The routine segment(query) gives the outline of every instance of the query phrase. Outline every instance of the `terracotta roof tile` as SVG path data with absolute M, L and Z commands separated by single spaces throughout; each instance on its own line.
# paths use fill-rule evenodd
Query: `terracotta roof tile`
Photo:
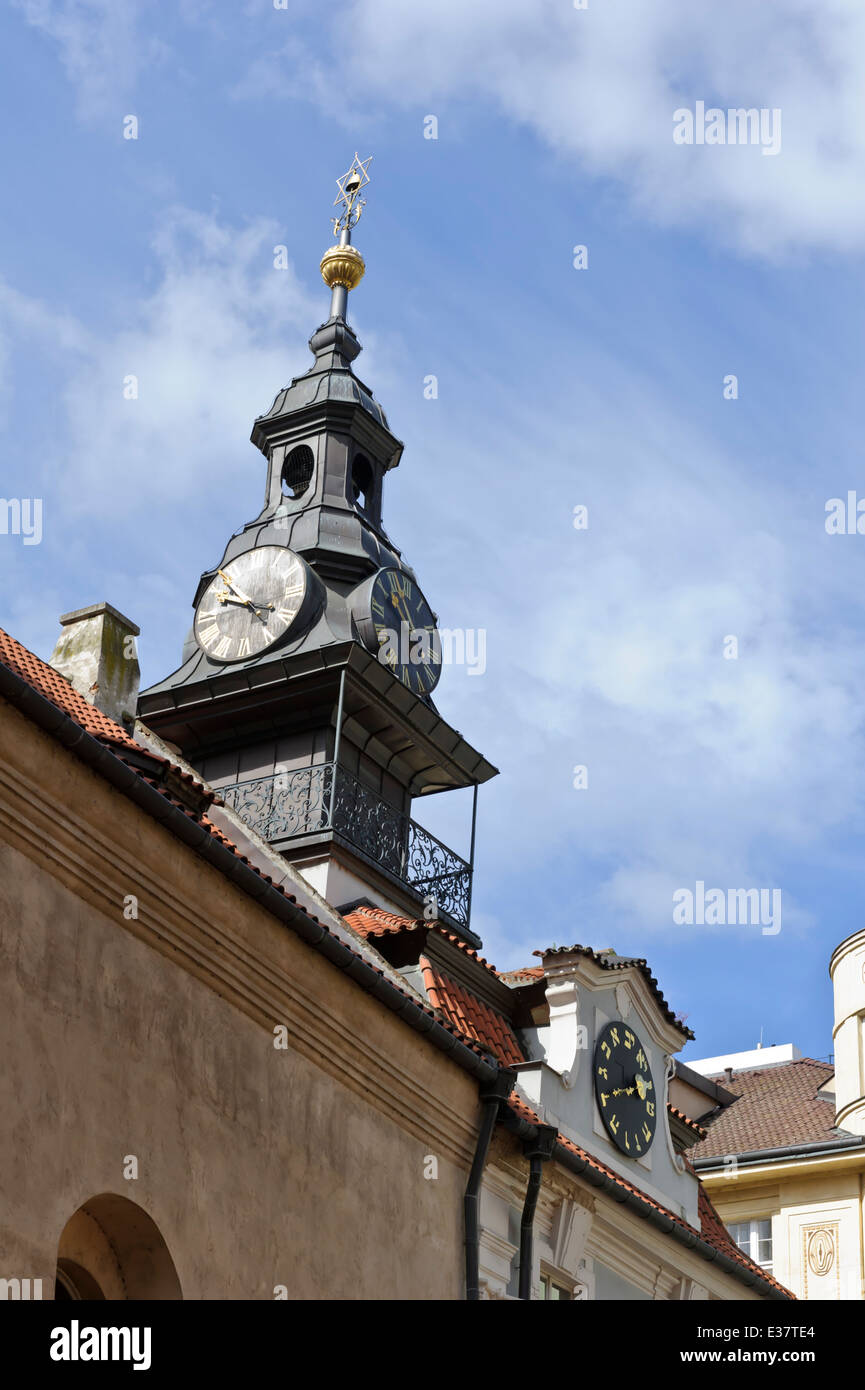
M 23 646 L 0 628 L 0 660 L 58 708 L 68 714 L 88 732 L 102 741 L 137 750 L 139 746 L 126 730 L 84 699 L 62 675 Z
M 668 1101 L 667 1106 L 668 1112 L 674 1116 L 694 1133 L 703 1138 L 706 1136 L 707 1130 L 678 1108 Z
M 817 1095 L 818 1088 L 833 1075 L 833 1066 L 807 1057 L 775 1066 L 735 1073 L 730 1081 L 725 1074 L 713 1078 L 739 1098 L 711 1121 L 706 1139 L 692 1151 L 693 1157 L 700 1159 L 836 1139 L 844 1137 L 834 1126 L 834 1103 Z
M 596 1171 L 605 1175 L 620 1189 L 635 1195 L 643 1202 L 668 1218 L 682 1229 L 698 1236 L 744 1268 L 754 1271 L 769 1283 L 790 1297 L 794 1297 L 779 1281 L 740 1251 L 722 1223 L 698 1177 L 694 1174 L 698 1187 L 698 1211 L 700 1219 L 699 1231 L 686 1222 L 564 1135 L 560 1134 L 556 1144 L 580 1158 Z M 539 1123 L 539 1116 L 514 1090 L 509 1099 L 509 1108 L 522 1118 L 534 1124 Z M 689 1163 L 690 1172 L 694 1172 Z
M 422 955 L 419 961 L 429 1002 L 436 1008 L 466 1037 L 488 1049 L 504 1067 L 523 1062 L 525 1058 L 509 1020 Z
M 671 1009 L 658 985 L 657 979 L 652 975 L 646 959 L 621 957 L 610 951 L 598 951 L 593 948 L 577 944 L 569 947 L 555 947 L 537 950 L 533 954 L 542 957 L 565 954 L 579 954 L 593 961 L 605 970 L 616 971 L 636 967 L 646 981 L 666 1018 L 687 1038 L 693 1039 L 695 1035 Z
M 63 676 L 0 628 L 0 661 L 57 708 L 71 718 L 90 735 L 109 747 L 118 757 L 166 795 L 175 804 L 180 804 L 155 778 L 148 775 L 147 766 L 153 769 L 169 769 L 174 777 L 186 786 L 205 794 L 205 786 L 179 766 L 138 742 L 131 733 L 81 696 Z M 212 801 L 216 794 L 210 793 L 207 798 Z
M 450 941 L 462 951 L 482 965 L 498 978 L 498 973 L 489 962 L 454 933 L 437 921 L 400 916 L 384 909 L 364 904 L 354 908 L 343 917 L 362 937 L 391 935 L 418 930 L 431 930 Z
M 498 972 L 500 980 L 509 985 L 527 984 L 544 978 L 544 971 L 543 966 L 524 967 L 504 972 Z
M 90 735 L 110 748 L 111 752 L 193 821 L 199 824 L 263 880 L 296 905 L 299 912 L 328 932 L 329 928 L 303 906 L 240 852 L 236 845 L 204 813 L 197 815 L 175 797 L 157 776 L 149 775 L 141 760 L 150 761 L 154 767 L 167 766 L 179 777 L 183 777 L 196 786 L 202 786 L 180 768 L 141 745 L 124 729 L 82 698 L 63 677 L 0 628 L 0 664 L 11 670 Z M 408 1002 L 434 1018 L 465 1046 L 477 1055 L 485 1058 L 490 1049 L 451 1021 L 447 1016 L 441 1017 L 431 1005 L 424 1004 L 415 992 L 399 989 Z M 403 924 L 398 930 L 417 925 L 409 919 L 395 919 L 391 913 L 382 916 Z M 384 971 L 371 966 L 384 979 Z M 359 961 L 364 959 L 356 952 Z

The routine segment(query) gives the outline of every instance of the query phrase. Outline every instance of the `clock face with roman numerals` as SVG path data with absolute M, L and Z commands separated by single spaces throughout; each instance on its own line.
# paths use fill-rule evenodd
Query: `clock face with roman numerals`
M 399 680 L 417 695 L 423 697 L 429 694 L 438 682 L 441 672 L 441 642 L 432 610 L 420 590 L 404 572 L 394 567 L 383 567 L 375 576 L 369 589 L 368 620 L 360 626 L 369 629 L 369 645 L 378 648 L 379 660 L 388 667 Z
M 257 656 L 283 638 L 297 619 L 309 591 L 309 572 L 304 561 L 286 547 L 262 546 L 242 553 L 223 565 L 205 591 L 197 607 L 194 625 L 195 639 L 212 661 L 231 663 Z
M 595 1044 L 593 1071 L 596 1099 L 604 1125 L 611 1139 L 625 1155 L 636 1159 L 648 1151 L 655 1135 L 658 1100 L 646 1052 L 635 1032 L 622 1022 L 605 1024 Z

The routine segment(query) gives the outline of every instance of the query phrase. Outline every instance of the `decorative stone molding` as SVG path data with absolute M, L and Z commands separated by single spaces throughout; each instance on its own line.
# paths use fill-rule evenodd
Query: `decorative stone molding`
M 563 1199 L 554 1215 L 551 1234 L 552 1263 L 570 1276 L 576 1279 L 578 1275 L 578 1267 L 583 1259 L 586 1243 L 591 1226 L 593 1214 L 588 1208 L 570 1199 Z
M 563 974 L 556 973 L 547 978 L 546 993 L 550 1013 L 549 1042 L 546 1061 L 549 1068 L 560 1075 L 562 1084 L 567 1089 L 572 1089 L 576 1082 L 581 1052 L 579 1045 L 579 987 L 577 979 L 573 973 Z
M 839 1221 L 826 1221 L 811 1225 L 803 1225 L 801 1229 L 801 1246 L 803 1291 L 804 1297 L 840 1297 L 839 1226 Z

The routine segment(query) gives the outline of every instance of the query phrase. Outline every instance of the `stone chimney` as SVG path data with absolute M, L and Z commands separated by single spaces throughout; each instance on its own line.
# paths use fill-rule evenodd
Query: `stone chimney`
M 122 724 L 134 720 L 140 673 L 135 639 L 141 630 L 110 604 L 103 602 L 61 616 L 62 631 L 50 660 L 50 665 L 67 678 L 78 693 L 109 717 Z

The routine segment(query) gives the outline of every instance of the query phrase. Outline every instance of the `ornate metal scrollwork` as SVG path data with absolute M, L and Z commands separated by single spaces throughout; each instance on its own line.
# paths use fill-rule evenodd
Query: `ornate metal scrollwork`
M 468 927 L 470 899 L 471 869 L 467 862 L 344 769 L 328 763 L 239 782 L 218 788 L 220 796 L 242 819 L 270 843 L 333 829 L 356 847 L 362 854 L 406 885 L 421 898 L 434 898 L 436 911 Z
M 468 926 L 471 877 L 470 865 L 414 821 L 409 821 L 409 845 L 405 879 L 412 888 L 423 896 L 431 895 L 435 898 L 438 912 L 444 913 L 463 926 Z
M 268 777 L 252 779 L 218 788 L 220 796 L 243 820 L 268 842 L 314 833 L 328 828 L 332 764 L 321 764 L 292 771 L 281 771 Z

